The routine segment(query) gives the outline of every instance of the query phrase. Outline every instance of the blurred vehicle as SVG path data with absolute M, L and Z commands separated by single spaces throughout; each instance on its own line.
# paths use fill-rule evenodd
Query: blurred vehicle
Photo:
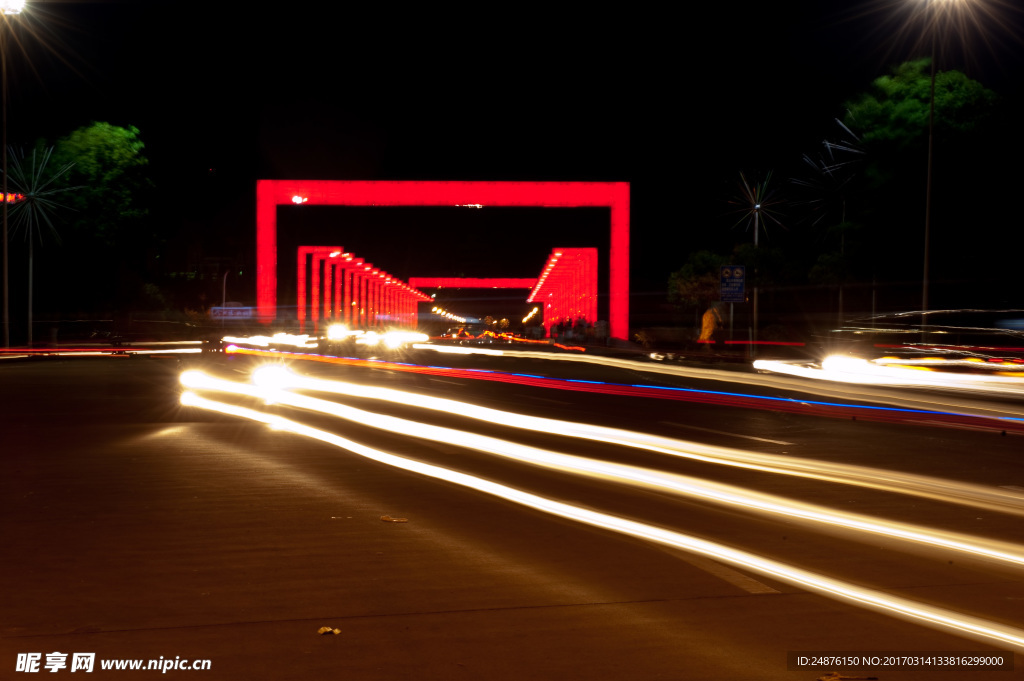
M 834 330 L 823 341 L 827 354 L 839 353 L 868 358 L 886 355 L 903 358 L 941 357 L 948 360 L 975 360 L 988 362 L 1024 360 L 1024 310 L 988 310 L 964 309 L 922 312 L 918 311 L 878 315 L 851 320 L 841 328 Z

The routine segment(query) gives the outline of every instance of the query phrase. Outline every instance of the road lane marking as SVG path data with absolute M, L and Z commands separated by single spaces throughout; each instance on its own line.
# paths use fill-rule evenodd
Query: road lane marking
M 795 443 L 764 438 L 723 431 L 701 427 L 691 425 L 665 421 L 660 421 L 661 424 L 682 428 L 741 438 L 774 444 L 785 445 L 794 445 Z
M 257 386 L 220 381 L 197 372 L 185 372 L 182 377 L 183 384 L 198 386 L 206 382 L 208 387 L 243 394 L 262 394 L 269 403 L 332 415 L 368 426 L 438 442 L 465 447 L 566 472 L 666 490 L 678 494 L 752 511 L 797 518 L 807 522 L 857 529 L 864 532 L 889 536 L 989 557 L 1024 566 L 1024 554 L 1017 545 L 991 541 L 984 542 L 973 537 L 908 525 L 890 520 L 883 522 L 871 517 L 832 511 L 826 508 L 705 480 L 579 457 L 531 447 L 466 431 L 455 430 L 365 411 L 272 387 L 290 376 L 278 368 L 260 369 L 253 377 Z
M 560 405 L 571 404 L 568 401 L 558 400 L 533 396 L 529 396 L 518 394 L 514 396 L 524 399 L 532 401 L 541 401 L 554 404 L 562 404 Z
M 713 560 L 682 554 L 683 560 L 708 573 L 751 594 L 781 593 L 781 592 L 741 572 Z
M 1024 516 L 1024 501 L 1018 493 L 978 484 L 958 483 L 954 481 L 847 464 L 835 464 L 820 460 L 808 460 L 785 456 L 785 452 L 768 454 L 746 450 L 737 450 L 631 431 L 547 418 L 541 418 L 403 391 L 309 378 L 285 372 L 288 377 L 279 387 L 305 388 L 317 392 L 366 397 L 460 415 L 475 419 L 523 429 L 631 447 L 692 460 L 765 472 L 883 490 Z M 270 367 L 257 372 L 278 372 Z
M 523 506 L 595 527 L 638 538 L 726 563 L 850 604 L 987 643 L 1010 645 L 1017 650 L 1024 650 L 1024 630 L 998 622 L 890 594 L 777 561 L 770 558 L 686 534 L 569 504 L 481 478 L 372 448 L 331 433 L 276 415 L 204 398 L 191 391 L 183 391 L 180 402 L 186 406 L 202 408 L 263 422 L 273 429 L 303 435 L 393 467 L 480 491 Z M 182 376 L 184 385 L 199 387 L 200 372 L 186 372 Z M 216 381 L 211 379 L 207 388 L 216 390 Z

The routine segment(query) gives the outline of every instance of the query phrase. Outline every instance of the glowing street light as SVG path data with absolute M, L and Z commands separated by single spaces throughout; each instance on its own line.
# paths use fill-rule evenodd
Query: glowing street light
M 743 172 L 740 173 L 739 194 L 729 202 L 739 207 L 736 212 L 741 215 L 736 225 L 746 223 L 747 227 L 753 226 L 753 242 L 756 250 L 759 242 L 759 233 L 762 228 L 766 229 L 769 221 L 781 226 L 776 207 L 783 202 L 775 196 L 776 192 L 774 187 L 769 187 L 773 173 L 769 171 L 763 179 L 750 183 Z M 751 340 L 756 343 L 758 330 L 758 306 L 759 288 L 756 284 L 753 289 L 751 335 Z M 754 345 L 750 345 L 752 354 Z
M 981 20 L 987 16 L 995 16 L 999 3 L 988 3 L 984 0 L 924 0 L 924 29 L 931 44 L 930 96 L 929 104 L 926 186 L 923 251 L 922 298 L 922 332 L 927 323 L 926 319 L 929 308 L 930 240 L 931 197 L 932 191 L 936 67 L 940 29 L 949 26 L 964 33 L 971 25 L 980 26 Z
M 927 5 L 930 10 L 933 21 L 929 21 L 926 28 L 931 30 L 930 94 L 929 108 L 927 154 L 926 188 L 924 224 L 923 259 L 921 320 L 922 328 L 922 333 L 928 321 L 926 316 L 929 306 L 930 220 L 933 161 L 934 117 L 936 68 L 936 33 L 934 23 L 935 12 L 934 5 L 937 0 L 928 0 Z M 948 2 L 955 0 L 942 0 Z
M 25 0 L 0 0 L 0 34 L 0 87 L 2 103 L 2 138 L 0 142 L 2 149 L 2 198 L 2 242 L 3 298 L 3 347 L 10 347 L 9 319 L 8 231 L 7 141 L 6 137 L 7 121 L 6 38 L 9 21 L 8 17 L 20 14 L 26 5 Z

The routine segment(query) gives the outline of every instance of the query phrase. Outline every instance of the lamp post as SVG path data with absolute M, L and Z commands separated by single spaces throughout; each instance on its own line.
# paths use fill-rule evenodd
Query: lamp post
M 973 0 L 925 0 L 924 16 L 925 26 L 931 45 L 930 89 L 929 102 L 926 185 L 923 249 L 922 302 L 922 340 L 927 326 L 926 316 L 929 309 L 930 246 L 930 230 L 932 194 L 935 97 L 939 32 L 945 26 L 950 26 L 955 30 L 977 21 L 970 6 L 977 3 Z
M 926 188 L 924 223 L 922 291 L 921 317 L 922 335 L 922 341 L 924 339 L 929 303 L 930 222 L 933 161 L 934 119 L 935 97 L 936 65 L 936 41 L 934 21 L 935 17 L 935 10 L 932 6 L 936 0 L 929 0 L 928 4 L 930 10 L 932 23 L 930 27 L 931 37 L 930 94 L 928 128 L 927 155 Z
M 755 252 L 754 275 L 756 284 L 757 272 L 756 255 L 758 249 L 761 224 L 767 225 L 769 221 L 782 226 L 775 208 L 782 202 L 775 197 L 775 190 L 770 187 L 772 172 L 768 171 L 764 178 L 755 182 L 749 182 L 742 171 L 740 175 L 740 195 L 730 202 L 740 206 L 739 211 L 742 215 L 740 222 L 752 223 L 754 228 L 754 242 Z M 750 356 L 754 356 L 754 348 L 758 339 L 758 307 L 759 287 L 755 285 L 753 289 L 752 324 L 750 328 Z
M 2 152 L 2 242 L 3 310 L 3 347 L 10 347 L 9 279 L 8 264 L 8 205 L 9 201 L 7 163 L 7 96 L 6 37 L 8 29 L 9 16 L 18 15 L 24 8 L 26 0 L 0 0 L 0 20 L 3 24 L 0 28 L 0 100 L 2 100 L 2 116 L 0 142 Z

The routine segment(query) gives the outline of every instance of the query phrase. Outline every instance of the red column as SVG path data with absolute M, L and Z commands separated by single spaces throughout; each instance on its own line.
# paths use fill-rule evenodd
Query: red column
M 369 328 L 376 329 L 378 324 L 379 298 L 380 291 L 379 278 L 379 269 L 374 269 L 369 272 L 368 282 L 369 287 L 367 316 Z
M 373 328 L 379 328 L 381 323 L 381 303 L 383 295 L 382 288 L 383 290 L 382 280 L 380 277 L 380 270 L 374 270 L 374 275 L 372 279 L 374 288 L 372 300 L 373 304 L 371 322 Z
M 358 305 L 359 313 L 359 324 L 361 328 L 369 328 L 370 314 L 370 298 L 371 292 L 370 285 L 370 273 L 373 269 L 371 263 L 365 263 L 359 273 L 360 280 L 359 287 L 359 301 Z
M 325 323 L 329 323 L 333 321 L 334 317 L 333 274 L 334 264 L 334 255 L 330 255 L 324 261 L 323 285 L 324 295 L 324 319 Z
M 355 297 L 354 298 L 355 303 L 353 311 L 353 319 L 354 325 L 358 328 L 365 328 L 365 286 L 366 282 L 365 277 L 365 273 L 361 267 L 353 272 L 354 290 Z
M 355 258 L 347 253 L 343 258 L 342 263 L 344 274 L 344 292 L 342 300 L 342 305 L 344 309 L 344 322 L 351 327 L 359 327 L 359 299 L 358 290 L 360 279 L 358 273 L 363 265 L 363 260 Z
M 305 324 L 306 288 L 306 262 L 308 249 L 304 247 L 299 247 L 297 255 L 297 308 L 296 306 L 297 318 L 300 332 L 302 332 Z
M 344 271 L 341 260 L 336 260 L 334 264 L 332 297 L 334 302 L 333 307 L 334 312 L 333 315 L 335 322 L 340 323 L 343 321 L 342 292 L 343 287 Z
M 589 260 L 590 270 L 589 278 L 591 295 L 591 311 L 593 323 L 597 323 L 599 312 L 598 301 L 599 297 L 598 278 L 598 252 L 596 248 L 591 250 L 591 255 Z
M 320 271 L 323 260 L 318 250 L 314 250 L 312 255 L 311 270 L 311 311 L 312 333 L 317 333 L 320 315 L 320 284 L 321 282 Z
M 387 276 L 384 280 L 384 287 L 385 299 L 384 312 L 386 323 L 389 325 L 395 325 L 394 312 L 394 298 L 395 288 L 391 277 Z

